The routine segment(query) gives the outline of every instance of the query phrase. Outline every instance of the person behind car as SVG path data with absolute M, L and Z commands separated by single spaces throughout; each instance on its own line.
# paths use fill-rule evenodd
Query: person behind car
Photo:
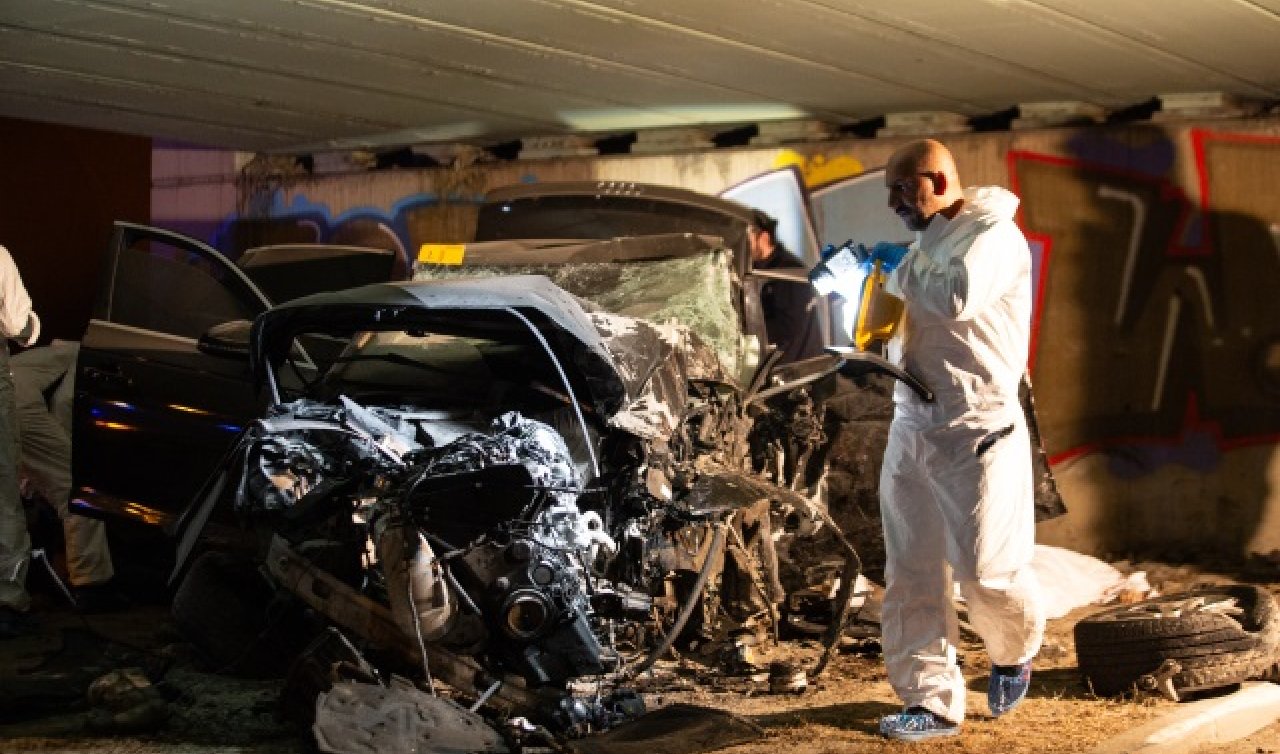
M 13 383 L 10 373 L 8 340 L 12 340 L 24 346 L 33 345 L 39 336 L 40 323 L 16 265 L 7 249 L 0 244 L 0 638 L 8 638 L 29 632 L 35 623 L 29 616 L 30 600 L 25 584 L 30 557 L 30 539 L 19 491 L 18 468 L 18 432 Z
M 74 342 L 56 340 L 48 346 L 29 349 L 10 358 L 20 436 L 20 472 L 33 488 L 57 512 L 63 527 L 67 569 L 76 609 L 83 613 L 104 612 L 124 607 L 127 603 L 112 585 L 114 570 L 103 522 L 72 513 L 68 508 L 71 489 L 71 416 L 74 391 L 74 372 L 79 346 Z
M 760 302 L 769 342 L 784 354 L 782 362 L 789 362 L 818 354 L 822 351 L 821 333 L 815 325 L 814 293 L 801 277 L 800 282 L 770 280 L 762 285 L 760 291 Z M 805 269 L 803 263 L 779 241 L 776 234 L 777 220 L 761 210 L 753 210 L 748 230 L 753 270 Z
M 881 718 L 879 732 L 892 739 L 914 741 L 956 734 L 965 715 L 965 683 L 956 659 L 952 579 L 958 582 L 973 625 L 992 660 L 987 700 L 993 717 L 1006 713 L 1022 700 L 1030 683 L 1031 660 L 1041 645 L 1045 621 L 1039 586 L 1030 567 L 1034 546 L 1034 498 L 1029 437 L 1017 390 L 1028 358 L 1031 306 L 1029 245 L 1013 219 L 1019 199 L 1001 187 L 962 188 L 951 152 L 938 141 L 922 140 L 905 145 L 892 155 L 885 174 L 889 206 L 918 237 L 909 250 L 883 243 L 876 247 L 890 273 L 884 290 L 905 300 L 905 331 L 890 342 L 890 355 L 936 394 L 929 404 L 901 383 L 895 389 L 895 408 L 879 484 L 887 560 L 882 629 L 885 660 L 891 684 L 906 706 L 903 712 Z

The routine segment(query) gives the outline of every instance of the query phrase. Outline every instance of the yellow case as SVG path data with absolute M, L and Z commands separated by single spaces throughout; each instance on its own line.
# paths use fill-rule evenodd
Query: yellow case
M 893 334 L 902 318 L 904 307 L 902 299 L 885 292 L 884 287 L 887 275 L 882 268 L 882 262 L 876 260 L 871 272 L 863 282 L 857 314 L 852 333 L 853 342 L 859 350 L 865 350 L 874 342 L 888 340 Z

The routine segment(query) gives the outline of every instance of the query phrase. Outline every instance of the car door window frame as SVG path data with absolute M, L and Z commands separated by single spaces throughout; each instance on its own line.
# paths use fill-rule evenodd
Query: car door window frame
M 197 337 L 140 326 L 117 320 L 114 315 L 119 285 L 118 277 L 123 252 L 141 241 L 154 241 L 198 256 L 224 272 L 227 277 L 221 279 L 214 275 L 210 275 L 227 293 L 238 301 L 255 304 L 256 308 L 255 317 L 273 306 L 272 302 L 235 263 L 220 252 L 199 240 L 173 231 L 133 223 L 117 222 L 114 227 L 107 272 L 109 282 L 103 290 L 104 299 L 95 307 L 93 319 L 102 325 L 160 336 L 177 341 L 194 344 L 198 341 Z M 302 365 L 314 368 L 314 363 L 305 349 L 299 344 Z

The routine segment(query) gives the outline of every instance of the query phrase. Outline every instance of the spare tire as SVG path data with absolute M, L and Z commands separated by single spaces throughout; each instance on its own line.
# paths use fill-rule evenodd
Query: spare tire
M 1207 587 L 1111 608 L 1081 620 L 1075 627 L 1075 641 L 1080 670 L 1096 694 L 1110 696 L 1138 688 L 1158 690 L 1172 697 L 1233 685 L 1265 674 L 1280 658 L 1280 612 L 1272 595 L 1256 586 L 1234 585 Z

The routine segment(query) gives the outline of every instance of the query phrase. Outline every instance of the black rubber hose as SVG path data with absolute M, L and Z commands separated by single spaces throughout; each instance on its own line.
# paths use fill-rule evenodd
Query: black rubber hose
M 722 551 L 724 546 L 726 524 L 722 523 L 716 525 L 711 544 L 688 598 L 677 617 L 670 631 L 668 631 L 661 644 L 657 647 L 631 671 L 631 676 L 637 676 L 647 670 L 669 650 L 675 639 L 682 631 L 697 604 L 711 572 L 711 567 L 718 551 Z
M 817 664 L 808 674 L 809 680 L 813 680 L 820 676 L 827 666 L 848 621 L 857 580 L 861 572 L 861 563 L 855 552 L 846 556 L 841 578 L 841 585 L 836 597 L 836 609 L 823 641 L 823 652 Z

